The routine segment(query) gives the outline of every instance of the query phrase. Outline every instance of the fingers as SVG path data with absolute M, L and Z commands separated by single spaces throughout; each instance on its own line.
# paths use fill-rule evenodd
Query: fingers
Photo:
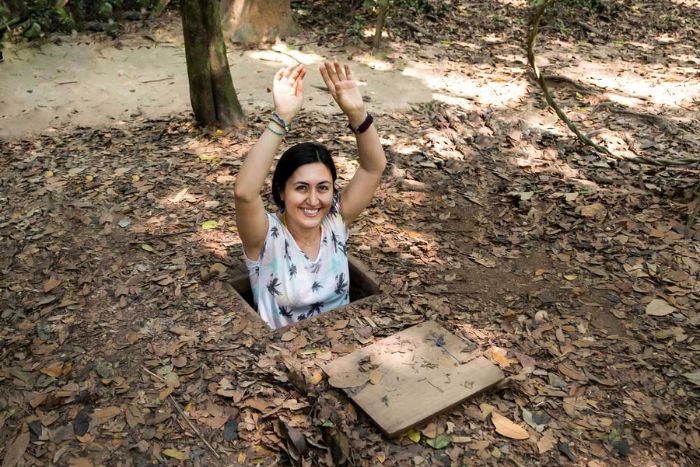
M 321 64 L 319 68 L 321 75 L 326 86 L 331 94 L 331 95 L 335 95 L 335 85 L 332 77 L 331 76 L 329 70 L 330 66 L 327 62 Z
M 303 64 L 299 64 L 297 65 L 292 65 L 283 67 L 276 72 L 275 76 L 275 80 L 287 79 L 291 79 L 293 81 L 299 78 L 303 79 L 303 76 L 305 76 L 306 70 Z
M 320 65 L 319 69 L 324 80 L 329 79 L 335 84 L 341 81 L 354 80 L 353 74 L 348 64 L 341 64 L 338 62 L 334 61 L 332 62 L 324 62 Z
M 294 91 L 295 95 L 299 96 L 303 94 L 303 80 L 306 74 L 306 70 L 302 69 L 298 76 L 296 78 L 294 84 Z
M 333 62 L 333 66 L 335 74 L 338 78 L 340 81 L 344 81 L 347 79 L 344 72 L 343 68 L 340 63 L 336 62 Z

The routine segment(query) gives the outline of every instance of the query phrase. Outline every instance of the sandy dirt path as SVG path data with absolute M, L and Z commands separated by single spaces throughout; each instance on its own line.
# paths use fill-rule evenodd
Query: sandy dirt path
M 65 126 L 84 126 L 95 127 L 115 125 L 140 117 L 156 118 L 190 111 L 184 47 L 179 42 L 155 43 L 142 38 L 117 48 L 110 42 L 87 43 L 78 39 L 64 41 L 61 45 L 47 44 L 40 47 L 15 46 L 5 49 L 5 62 L 0 64 L 0 137 L 13 138 L 26 136 Z M 315 70 L 318 62 L 333 56 L 330 52 L 317 50 L 300 52 L 288 50 L 229 50 L 228 56 L 237 93 L 246 113 L 252 114 L 258 109 L 270 106 L 269 82 L 275 70 L 284 64 L 293 63 L 297 60 L 308 65 L 311 70 L 307 79 L 305 109 L 331 113 L 339 111 L 325 91 L 320 76 Z M 430 101 L 433 93 L 420 80 L 397 71 L 378 71 L 357 63 L 354 67 L 358 79 L 369 84 L 365 91 L 375 112 L 407 109 L 410 104 Z

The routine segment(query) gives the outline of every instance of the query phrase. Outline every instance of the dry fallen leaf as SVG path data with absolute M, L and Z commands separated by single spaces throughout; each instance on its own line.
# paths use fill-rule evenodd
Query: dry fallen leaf
M 281 336 L 280 340 L 283 342 L 287 342 L 291 341 L 297 337 L 297 333 L 293 331 L 287 331 Z
M 343 389 L 348 388 L 356 387 L 364 384 L 369 381 L 369 374 L 365 372 L 358 372 L 352 372 L 342 373 L 331 376 L 328 380 L 329 384 L 334 387 Z
M 664 300 L 660 299 L 653 299 L 647 306 L 645 310 L 647 315 L 654 316 L 665 316 L 672 313 L 676 311 L 676 309 Z
M 63 367 L 63 363 L 59 361 L 53 362 L 47 366 L 41 369 L 41 372 L 47 375 L 55 378 L 59 377 L 62 373 Z
M 61 281 L 55 278 L 50 278 L 44 283 L 43 288 L 44 293 L 47 293 L 54 289 L 61 284 Z
M 540 454 L 544 454 L 546 452 L 550 450 L 555 446 L 556 442 L 556 438 L 555 438 L 552 430 L 548 430 L 543 433 L 541 437 L 537 442 L 538 449 Z
M 316 371 L 310 379 L 309 382 L 312 384 L 317 384 L 321 382 L 322 378 L 322 374 L 320 371 Z
M 377 384 L 381 381 L 382 377 L 382 371 L 377 368 L 373 370 L 372 370 L 369 375 L 369 380 L 372 384 L 376 385 Z
M 492 421 L 495 427 L 497 433 L 501 434 L 501 435 L 512 439 L 523 440 L 529 438 L 529 434 L 526 429 L 496 412 L 492 412 Z
M 121 413 L 121 409 L 116 406 L 112 406 L 102 409 L 95 409 L 94 414 L 93 412 L 93 417 L 96 423 L 103 423 L 117 416 Z
M 2 467 L 14 467 L 21 461 L 30 441 L 30 432 L 25 432 L 20 434 L 19 434 L 7 451 L 4 456 Z
M 513 361 L 507 357 L 507 350 L 493 345 L 490 349 L 491 357 L 497 364 L 503 368 L 509 367 Z

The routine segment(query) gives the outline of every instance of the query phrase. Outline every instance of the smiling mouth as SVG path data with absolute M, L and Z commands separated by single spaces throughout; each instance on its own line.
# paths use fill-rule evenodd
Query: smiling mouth
M 320 211 L 320 209 L 311 209 L 303 208 L 302 211 L 306 217 L 315 217 Z

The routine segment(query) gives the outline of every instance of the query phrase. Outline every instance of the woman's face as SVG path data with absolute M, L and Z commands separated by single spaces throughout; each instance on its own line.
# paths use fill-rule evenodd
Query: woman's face
M 284 203 L 287 223 L 294 228 L 308 229 L 317 228 L 332 206 L 333 192 L 333 182 L 331 172 L 323 163 L 317 162 L 301 165 L 286 182 L 284 189 L 281 194 L 281 198 Z

